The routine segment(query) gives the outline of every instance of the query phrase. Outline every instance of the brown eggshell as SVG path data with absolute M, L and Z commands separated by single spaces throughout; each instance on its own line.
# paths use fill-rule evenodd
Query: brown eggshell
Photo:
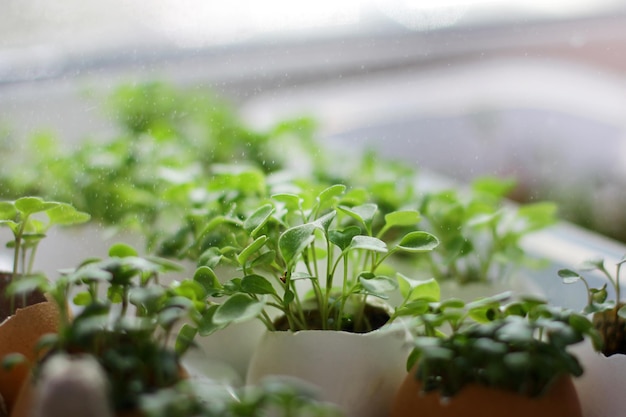
M 34 388 L 31 376 L 29 374 L 26 380 L 22 385 L 20 389 L 17 397 L 9 414 L 10 417 L 30 417 L 30 412 L 32 408 L 32 404 L 34 399 Z
M 8 410 L 12 410 L 21 388 L 28 376 L 31 364 L 37 360 L 36 351 L 37 342 L 45 334 L 58 332 L 59 314 L 56 304 L 46 301 L 23 308 L 18 309 L 14 315 L 7 318 L 0 326 L 0 358 L 12 353 L 19 353 L 25 356 L 28 362 L 17 365 L 8 371 L 0 367 L 0 394 L 4 399 Z
M 442 400 L 440 394 L 434 391 L 425 394 L 421 392 L 421 383 L 414 378 L 414 374 L 410 373 L 403 382 L 395 398 L 390 417 L 514 417 L 582 417 L 581 406 L 571 378 L 567 377 L 561 377 L 553 384 L 545 395 L 534 398 L 523 396 L 510 391 L 473 384 L 468 385 L 450 399 Z

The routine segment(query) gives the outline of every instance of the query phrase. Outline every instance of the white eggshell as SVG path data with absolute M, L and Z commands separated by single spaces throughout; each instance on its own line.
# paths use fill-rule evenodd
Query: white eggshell
M 405 367 L 409 349 L 404 332 L 388 331 L 381 329 L 369 333 L 359 334 L 337 331 L 310 330 L 295 332 L 284 331 L 266 332 L 262 338 L 251 360 L 247 376 L 247 384 L 257 384 L 264 376 L 281 375 L 298 378 L 319 388 L 320 399 L 337 405 L 346 413 L 346 417 L 379 417 L 388 415 L 394 395 L 406 374 Z

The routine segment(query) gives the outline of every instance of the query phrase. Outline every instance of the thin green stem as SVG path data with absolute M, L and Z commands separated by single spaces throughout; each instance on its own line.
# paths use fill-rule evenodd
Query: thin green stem
M 348 295 L 347 288 L 348 290 L 348 267 L 347 252 L 340 257 L 343 259 L 343 274 L 342 291 L 342 295 L 341 299 L 340 306 L 337 310 L 336 318 L 335 321 L 335 325 L 336 329 L 339 329 L 341 325 L 341 319 L 344 313 L 347 299 Z
M 306 255 L 306 249 L 303 253 L 304 262 L 308 273 L 313 277 L 311 280 L 312 288 L 315 294 L 316 302 L 319 310 L 323 315 L 324 305 L 324 298 L 319 281 L 319 273 L 316 259 L 314 241 L 308 249 L 311 253 L 311 257 L 313 260 L 313 268 L 311 268 L 308 255 Z M 294 292 L 297 298 L 298 295 L 294 287 Z M 300 301 L 298 297 L 298 302 L 301 307 Z M 325 328 L 325 324 L 323 322 L 322 326 Z M 304 316 L 302 316 L 302 317 L 304 321 Z
M 330 296 L 333 286 L 333 280 L 334 274 L 331 269 L 332 269 L 332 247 L 329 239 L 327 237 L 326 242 L 327 259 L 326 264 L 326 279 L 324 296 L 323 301 L 323 307 L 321 311 L 321 317 L 323 325 L 323 328 L 326 328 L 328 321 L 330 313 L 329 305 L 330 303 Z
M 284 276 L 285 280 L 284 282 L 285 296 L 289 290 L 293 293 L 294 299 L 296 306 L 295 310 L 299 317 L 294 316 L 292 309 L 291 303 L 284 305 L 283 311 L 289 323 L 290 328 L 294 329 L 299 328 L 295 326 L 297 324 L 295 320 L 299 319 L 301 324 L 305 324 L 306 320 L 304 315 L 302 303 L 299 295 L 294 283 L 292 279 L 292 271 L 287 271 Z M 299 327 L 302 328 L 307 328 L 305 327 Z
M 124 285 L 123 287 L 122 296 L 122 309 L 121 307 L 120 317 L 125 317 L 128 309 L 129 303 L 129 299 L 128 301 L 129 296 L 128 291 L 129 293 L 129 289 L 128 285 Z
M 354 323 L 354 328 L 357 329 L 361 327 L 366 318 L 365 317 L 365 308 L 367 301 L 368 294 L 363 294 L 361 297 L 361 301 L 362 302 L 358 303 L 358 308 L 355 315 Z M 369 330 L 371 326 L 369 323 L 366 328 Z
M 29 274 L 30 274 L 34 268 L 34 261 L 36 257 L 36 253 L 39 246 L 37 242 L 31 249 L 28 261 L 28 266 L 26 270 L 28 275 Z
M 620 273 L 621 267 L 623 263 L 619 262 L 616 267 L 615 287 L 616 297 L 616 305 L 619 305 L 619 303 L 621 299 L 621 292 L 620 277 Z
M 590 286 L 587 281 L 584 277 L 580 276 L 580 280 L 582 281 L 585 286 L 587 295 L 587 306 L 591 308 L 593 303 L 593 299 Z
M 270 318 L 268 314 L 264 309 L 261 314 L 262 315 L 258 317 L 264 324 L 269 331 L 275 331 L 276 329 L 271 318 Z
M 375 237 L 379 239 L 382 239 L 383 235 L 389 230 L 392 228 L 387 224 L 385 224 L 379 231 L 376 235 Z
M 615 323 L 619 323 L 619 317 L 618 312 L 620 309 L 621 292 L 620 277 L 620 272 L 623 262 L 619 262 L 616 267 L 616 273 L 614 282 L 616 297 L 614 313 L 613 319 Z
M 390 250 L 383 255 L 379 257 L 373 266 L 371 272 L 374 273 L 378 267 L 384 263 L 386 259 L 390 257 L 392 255 L 398 250 L 396 246 L 394 248 Z
M 12 281 L 15 281 L 18 275 L 19 264 L 20 260 L 22 239 L 23 235 L 29 216 L 27 214 L 22 221 L 17 231 L 14 235 L 15 240 L 14 257 L 13 262 Z M 15 297 L 11 295 L 10 302 L 10 314 L 13 314 L 15 311 Z M 25 293 L 22 297 L 23 304 L 25 304 Z

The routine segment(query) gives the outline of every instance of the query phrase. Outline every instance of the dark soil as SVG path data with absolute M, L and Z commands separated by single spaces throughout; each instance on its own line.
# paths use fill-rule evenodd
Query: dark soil
M 626 320 L 618 315 L 617 312 L 624 304 L 619 304 L 616 308 L 599 313 L 594 314 L 593 319 L 594 326 L 598 331 L 602 337 L 604 344 L 602 352 L 605 356 L 610 356 L 616 354 L 626 354 Z
M 364 319 L 359 324 L 351 317 L 345 317 L 339 330 L 354 333 L 366 333 L 380 328 L 386 324 L 390 317 L 388 313 L 382 308 L 370 305 L 366 305 L 364 311 Z M 304 312 L 307 323 L 307 329 L 291 329 L 286 317 L 282 316 L 275 320 L 274 325 L 277 331 L 300 330 L 323 330 L 321 316 L 319 310 L 308 310 Z
M 11 304 L 9 298 L 5 296 L 7 288 L 11 281 L 12 273 L 0 272 L 0 322 L 1 322 L 11 315 Z M 21 296 L 15 299 L 15 308 L 21 308 L 47 301 L 44 295 L 39 292 L 31 292 L 26 296 L 25 303 Z

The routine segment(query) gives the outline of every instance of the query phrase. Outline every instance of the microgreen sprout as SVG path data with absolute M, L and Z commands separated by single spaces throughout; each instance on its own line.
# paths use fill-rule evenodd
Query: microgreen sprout
M 180 358 L 193 343 L 196 332 L 194 327 L 186 324 L 204 312 L 206 295 L 197 283 L 187 280 L 166 285 L 160 282 L 160 277 L 163 273 L 180 270 L 179 266 L 165 259 L 153 257 L 140 257 L 134 248 L 124 244 L 114 244 L 109 251 L 109 257 L 105 259 L 88 259 L 75 269 L 67 271 L 53 282 L 40 282 L 31 277 L 25 279 L 49 294 L 60 311 L 60 327 L 57 335 L 50 335 L 42 339 L 39 345 L 51 354 L 92 355 L 102 366 L 110 382 L 112 401 L 117 411 L 136 408 L 142 395 L 175 385 L 183 378 Z M 76 307 L 70 311 L 70 304 Z
M 0 201 L 0 225 L 8 227 L 12 233 L 13 239 L 7 243 L 8 247 L 13 248 L 13 264 L 11 274 L 11 281 L 15 284 L 19 277 L 24 277 L 32 274 L 36 252 L 41 240 L 46 236 L 46 232 L 54 225 L 68 226 L 83 223 L 91 219 L 88 214 L 78 211 L 70 204 L 53 201 L 47 201 L 39 197 L 21 197 L 15 201 Z M 13 295 L 10 299 L 10 312 L 14 313 L 16 306 L 16 300 Z M 25 306 L 25 296 L 23 292 L 21 306 Z
M 407 367 L 421 383 L 424 391 L 438 390 L 444 398 L 453 396 L 468 384 L 477 384 L 504 389 L 530 396 L 539 396 L 561 375 L 580 376 L 583 370 L 576 357 L 567 351 L 568 346 L 581 342 L 588 336 L 596 343 L 600 343 L 592 324 L 586 317 L 571 311 L 554 307 L 541 300 L 530 298 L 510 301 L 510 294 L 504 293 L 467 303 L 456 299 L 428 303 L 421 315 L 415 317 L 413 330 L 416 335 L 414 348 L 407 362 Z
M 214 165 L 226 163 L 251 166 L 268 174 L 284 168 L 292 162 L 286 149 L 313 156 L 311 133 L 315 124 L 307 118 L 284 119 L 264 130 L 254 129 L 247 125 L 227 102 L 206 91 L 201 92 L 178 88 L 162 81 L 119 85 L 105 102 L 110 113 L 114 136 L 83 138 L 78 147 L 68 147 L 52 133 L 37 133 L 21 147 L 25 151 L 15 153 L 0 169 L 0 196 L 9 199 L 28 194 L 39 195 L 47 199 L 71 202 L 74 206 L 91 214 L 94 220 L 115 230 L 133 229 L 143 233 L 150 245 L 156 232 L 171 219 L 193 209 L 192 193 L 207 186 L 207 179 L 212 178 Z
M 491 282 L 509 277 L 517 268 L 539 263 L 527 256 L 522 246 L 522 239 L 529 234 L 545 228 L 555 223 L 556 206 L 548 202 L 541 202 L 514 207 L 506 201 L 506 195 L 515 187 L 515 182 L 509 179 L 501 179 L 494 177 L 482 177 L 473 180 L 469 191 L 465 192 L 457 188 L 438 190 L 427 193 L 419 208 L 424 218 L 425 229 L 439 237 L 441 244 L 432 256 L 425 258 L 432 273 L 439 280 L 455 280 L 462 284 L 473 282 Z
M 626 307 L 621 298 L 620 274 L 622 266 L 626 261 L 626 256 L 616 263 L 614 276 L 606 269 L 604 259 L 598 259 L 586 261 L 581 268 L 582 271 L 598 271 L 605 281 L 601 287 L 597 288 L 591 286 L 588 279 L 576 271 L 569 269 L 562 269 L 557 272 L 564 283 L 569 284 L 581 281 L 586 288 L 587 298 L 587 303 L 583 310 L 583 314 L 592 314 L 594 324 L 599 331 L 603 340 L 602 353 L 608 356 L 618 353 L 626 355 Z M 609 299 L 608 285 L 616 296 L 614 300 Z
M 265 204 L 261 205 L 244 219 L 223 216 L 209 221 L 212 228 L 217 227 L 215 220 L 228 230 L 231 237 L 226 245 L 209 247 L 203 253 L 195 279 L 204 284 L 211 296 L 226 299 L 212 306 L 210 319 L 215 329 L 252 318 L 259 318 L 271 331 L 278 328 L 267 308 L 277 311 L 285 318 L 287 328 L 293 331 L 313 328 L 343 330 L 359 332 L 370 331 L 375 326 L 366 316 L 368 298 L 388 299 L 388 294 L 398 289 L 398 280 L 388 276 L 390 268 L 386 261 L 395 254 L 413 254 L 429 252 L 439 244 L 435 235 L 416 229 L 420 216 L 416 210 L 402 210 L 384 214 L 382 222 L 377 218 L 380 214 L 376 204 L 353 199 L 354 195 L 342 184 L 336 184 L 322 190 L 312 198 L 306 192 L 276 194 Z M 239 271 L 240 275 L 221 285 L 213 269 L 219 265 L 230 265 Z M 399 278 L 402 283 L 404 297 L 411 298 L 416 292 L 411 290 L 408 278 Z M 403 230 L 399 237 L 390 232 L 391 228 Z M 309 291 L 303 296 L 302 292 L 308 282 Z

